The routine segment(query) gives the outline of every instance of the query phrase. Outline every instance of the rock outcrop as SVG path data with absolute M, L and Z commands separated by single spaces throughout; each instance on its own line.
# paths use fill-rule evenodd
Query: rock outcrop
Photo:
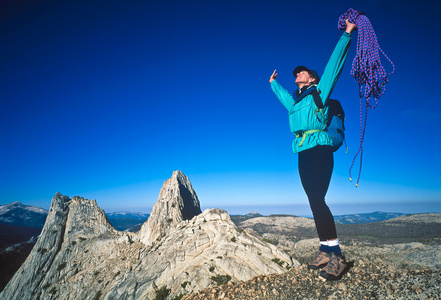
M 165 182 L 160 192 L 159 197 L 153 208 L 150 216 L 146 223 L 141 227 L 140 234 L 141 241 L 150 246 L 154 241 L 163 237 L 168 232 L 171 227 L 176 227 L 176 225 L 185 220 L 189 220 L 201 213 L 200 203 L 196 194 L 188 178 L 180 171 L 175 171 L 170 179 Z
M 218 209 L 211 209 L 201 212 L 198 199 L 187 177 L 179 171 L 175 171 L 170 179 L 165 182 L 149 219 L 143 226 L 139 233 L 119 232 L 112 227 L 94 200 L 89 200 L 78 197 L 69 198 L 58 193 L 54 196 L 48 216 L 42 232 L 31 253 L 0 295 L 1 299 L 120 299 L 153 299 L 157 287 L 167 287 L 172 295 L 202 290 L 215 284 L 215 279 L 230 279 L 234 282 L 247 280 L 256 275 L 285 272 L 287 268 L 299 266 L 299 263 L 273 245 L 262 240 L 251 230 L 242 230 L 237 228 L 226 211 Z
M 298 228 L 315 228 L 315 224 L 313 219 L 303 217 L 293 216 L 288 215 L 286 216 L 280 216 L 258 217 L 249 219 L 241 223 L 241 227 L 265 226 L 270 227 L 277 227 L 277 231 L 286 231 L 290 232 L 294 231 Z M 270 231 L 270 228 L 266 228 L 267 231 Z

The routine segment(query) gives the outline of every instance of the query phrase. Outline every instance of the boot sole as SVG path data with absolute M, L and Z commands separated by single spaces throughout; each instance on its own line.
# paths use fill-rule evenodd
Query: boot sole
M 308 263 L 307 269 L 310 270 L 317 270 L 322 268 L 326 266 L 328 264 L 326 263 L 316 266 L 317 265 L 309 265 Z

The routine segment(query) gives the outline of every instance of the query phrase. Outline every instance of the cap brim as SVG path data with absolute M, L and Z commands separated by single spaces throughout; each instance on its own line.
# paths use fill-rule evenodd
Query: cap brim
M 293 70 L 293 74 L 295 78 L 296 76 L 296 74 L 302 71 L 308 71 L 310 74 L 310 70 L 307 67 L 303 66 L 298 66 Z
M 296 77 L 297 73 L 301 72 L 302 71 L 307 71 L 310 75 L 311 77 L 315 78 L 315 83 L 318 83 L 320 80 L 320 78 L 317 72 L 308 68 L 304 66 L 299 66 L 295 68 L 293 72 L 293 76 Z

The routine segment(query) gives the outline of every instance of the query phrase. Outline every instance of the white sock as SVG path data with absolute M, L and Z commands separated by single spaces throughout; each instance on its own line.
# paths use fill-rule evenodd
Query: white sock
M 327 240 L 327 244 L 329 247 L 338 246 L 339 244 L 339 243 L 338 239 L 334 239 L 336 240 L 328 241 Z

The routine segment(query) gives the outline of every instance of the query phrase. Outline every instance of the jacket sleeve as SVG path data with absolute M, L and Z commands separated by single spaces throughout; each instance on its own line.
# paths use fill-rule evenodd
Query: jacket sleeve
M 347 57 L 348 52 L 351 40 L 351 34 L 344 32 L 337 44 L 327 64 L 323 74 L 317 87 L 320 92 L 321 99 L 325 104 L 325 102 L 331 94 L 338 79 L 340 75 Z
M 275 80 L 274 79 L 271 83 L 271 87 L 276 96 L 279 100 L 285 107 L 288 111 L 292 107 L 294 100 L 292 95 Z

